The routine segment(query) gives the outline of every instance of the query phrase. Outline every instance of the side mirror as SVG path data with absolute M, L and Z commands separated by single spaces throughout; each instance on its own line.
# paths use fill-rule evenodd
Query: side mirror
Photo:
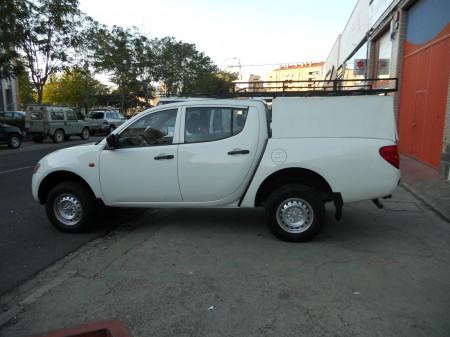
M 115 134 L 110 134 L 106 137 L 106 141 L 109 149 L 114 149 L 118 148 L 118 143 L 117 138 Z

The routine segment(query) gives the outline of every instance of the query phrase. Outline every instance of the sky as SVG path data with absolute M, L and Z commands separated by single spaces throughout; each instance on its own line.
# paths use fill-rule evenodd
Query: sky
M 126 0 L 80 0 L 80 9 L 101 23 L 111 26 L 118 25 L 125 27 L 137 26 L 142 33 L 152 37 L 172 36 L 182 41 L 195 44 L 199 50 L 210 56 L 217 66 L 224 70 L 238 71 L 237 65 L 241 64 L 241 79 L 247 81 L 250 73 L 258 74 L 265 78 L 269 70 L 274 69 L 283 64 L 324 61 L 328 55 L 338 35 L 344 29 L 357 0 L 230 0 L 224 1 L 208 0 Z

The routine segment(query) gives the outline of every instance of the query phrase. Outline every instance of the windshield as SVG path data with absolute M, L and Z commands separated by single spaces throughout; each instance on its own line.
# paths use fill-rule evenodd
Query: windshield
M 87 117 L 93 119 L 103 119 L 104 117 L 104 113 L 102 112 L 98 112 L 92 111 L 94 112 L 90 112 Z

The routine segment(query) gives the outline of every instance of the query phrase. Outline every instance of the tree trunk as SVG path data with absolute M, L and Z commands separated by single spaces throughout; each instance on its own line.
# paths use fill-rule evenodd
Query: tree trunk
M 43 86 L 39 85 L 34 86 L 36 87 L 38 97 L 37 102 L 37 104 L 42 104 L 43 96 Z

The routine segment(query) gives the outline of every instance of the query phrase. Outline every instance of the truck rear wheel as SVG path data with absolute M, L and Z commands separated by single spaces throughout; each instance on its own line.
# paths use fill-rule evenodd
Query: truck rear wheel
M 284 241 L 301 242 L 310 240 L 319 232 L 325 216 L 325 209 L 324 204 L 315 190 L 307 186 L 295 184 L 289 184 L 276 190 L 270 195 L 266 204 L 266 217 L 269 228 L 275 236 Z
M 62 182 L 51 189 L 46 198 L 46 213 L 53 226 L 62 231 L 75 233 L 79 232 L 83 232 L 89 228 L 95 218 L 95 200 L 90 191 L 82 184 L 75 182 Z

